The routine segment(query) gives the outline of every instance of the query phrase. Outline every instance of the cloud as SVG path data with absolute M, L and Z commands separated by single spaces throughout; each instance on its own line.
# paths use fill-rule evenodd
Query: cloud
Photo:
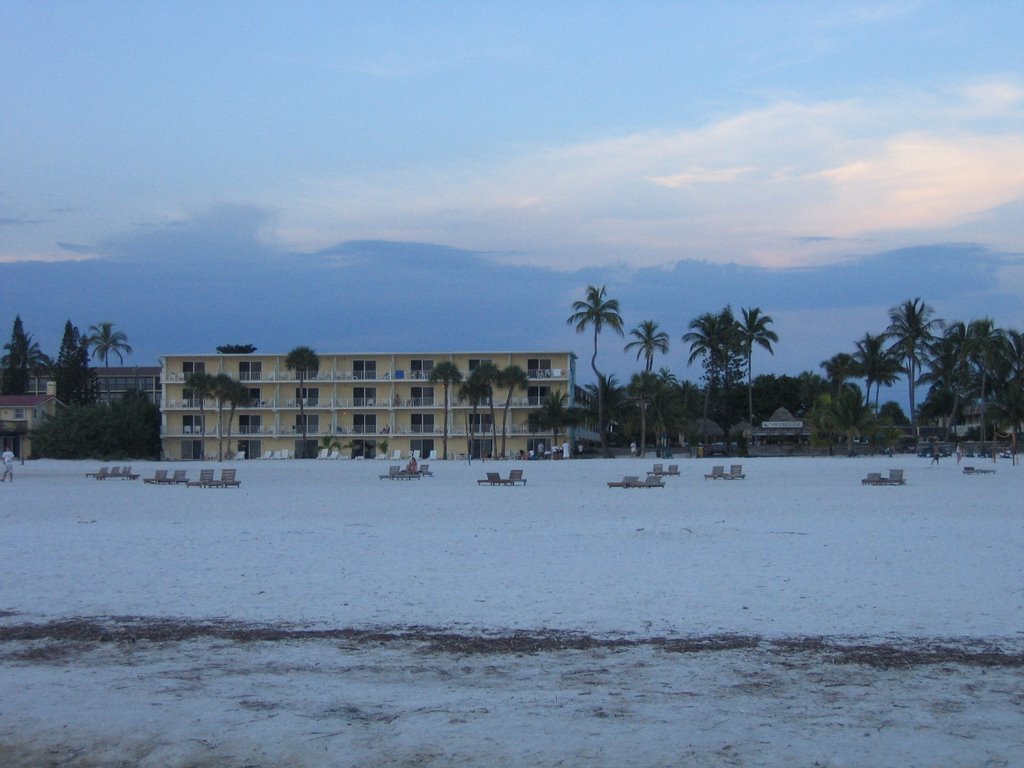
M 501 251 L 517 261 L 568 270 L 580 264 L 650 266 L 692 258 L 779 267 L 832 262 L 850 257 L 849 241 L 871 239 L 881 248 L 913 245 L 915 233 L 927 231 L 932 241 L 991 210 L 1024 199 L 1024 131 L 1016 126 L 998 131 L 978 123 L 979 104 L 1001 104 L 1004 114 L 1018 103 L 1020 88 L 1011 81 L 985 80 L 940 93 L 885 94 L 869 99 L 799 103 L 784 100 L 691 128 L 649 131 L 511 154 L 485 162 L 407 169 L 386 174 L 304 180 L 278 201 L 281 217 L 277 235 L 295 249 L 315 249 L 350 237 L 447 242 L 469 249 Z

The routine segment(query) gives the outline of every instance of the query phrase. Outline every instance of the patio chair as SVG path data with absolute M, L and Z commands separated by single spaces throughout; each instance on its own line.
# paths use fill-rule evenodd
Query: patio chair
M 617 487 L 621 488 L 632 487 L 640 482 L 639 476 L 631 476 L 627 475 L 620 481 L 612 481 L 607 483 L 608 487 Z
M 232 468 L 230 469 L 222 469 L 220 478 L 216 480 L 210 480 L 204 487 L 226 488 L 233 487 L 240 487 L 240 482 L 236 478 L 236 470 Z
M 172 477 L 165 481 L 170 484 L 186 484 L 189 482 L 187 476 L 187 470 L 179 469 L 174 471 Z
M 200 472 L 199 479 L 195 481 L 189 481 L 186 483 L 186 487 L 208 487 L 214 480 L 214 469 L 201 469 Z
M 168 470 L 164 469 L 156 470 L 154 476 L 150 478 L 144 478 L 144 483 L 149 484 L 159 484 L 166 483 Z
M 712 472 L 704 475 L 705 479 L 725 479 L 724 465 L 714 465 L 712 468 Z

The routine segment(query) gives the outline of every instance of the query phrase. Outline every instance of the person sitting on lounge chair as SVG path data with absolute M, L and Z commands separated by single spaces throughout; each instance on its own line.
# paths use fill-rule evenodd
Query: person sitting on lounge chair
M 408 474 L 414 474 L 418 473 L 418 464 L 415 456 L 412 456 L 409 461 L 405 469 Z

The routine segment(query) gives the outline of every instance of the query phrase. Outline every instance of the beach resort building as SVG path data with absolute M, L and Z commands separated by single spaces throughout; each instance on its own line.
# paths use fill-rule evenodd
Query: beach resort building
M 502 425 L 507 389 L 494 387 L 494 417 L 486 400 L 474 410 L 471 403 L 458 397 L 458 383 L 449 389 L 447 409 L 443 384 L 430 382 L 433 367 L 444 361 L 453 363 L 465 378 L 485 360 L 502 369 L 515 364 L 528 375 L 527 387 L 513 390 L 506 428 L 505 455 L 551 451 L 552 431 L 540 427 L 535 416 L 548 394 L 558 391 L 566 396 L 566 405 L 572 405 L 575 391 L 575 356 L 570 352 L 438 352 L 430 353 L 318 353 L 319 369 L 301 376 L 285 364 L 287 354 L 178 354 L 161 357 L 162 451 L 167 459 L 197 459 L 217 456 L 219 438 L 227 438 L 230 405 L 225 403 L 219 416 L 216 397 L 200 398 L 188 383 L 191 373 L 224 374 L 244 384 L 250 396 L 236 407 L 224 451 L 241 458 L 332 455 L 349 458 L 406 457 L 416 452 L 422 458 L 440 458 L 447 413 L 448 458 L 463 456 L 496 456 L 502 454 Z M 497 424 L 497 442 L 495 446 L 492 425 Z M 304 425 L 307 444 L 302 444 Z
M 61 404 L 53 393 L 51 384 L 51 394 L 11 395 L 0 395 L 0 450 L 10 450 L 20 459 L 33 458 L 31 432 L 46 419 L 53 416 Z

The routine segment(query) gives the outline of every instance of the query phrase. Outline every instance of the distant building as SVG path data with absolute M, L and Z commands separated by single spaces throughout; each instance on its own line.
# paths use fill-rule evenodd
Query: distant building
M 96 398 L 98 402 L 114 402 L 121 399 L 128 391 L 134 390 L 143 392 L 150 401 L 159 406 L 161 391 L 160 373 L 162 369 L 158 366 L 107 366 L 90 369 L 95 376 L 96 388 Z M 30 377 L 27 391 L 32 394 L 44 394 L 47 390 L 47 384 L 52 382 L 52 378 L 41 376 Z
M 768 420 L 762 421 L 760 426 L 750 429 L 750 440 L 748 448 L 751 455 L 763 456 L 768 455 L 784 455 L 792 453 L 800 453 L 809 448 L 811 432 L 803 420 L 795 417 L 785 408 L 779 407 Z
M 46 419 L 53 416 L 62 405 L 53 394 L 31 395 L 0 395 L 0 438 L 3 450 L 10 449 L 20 459 L 32 458 L 31 431 L 42 423 Z
M 484 360 L 503 368 L 515 363 L 528 374 L 528 388 L 513 393 L 507 429 L 507 455 L 550 449 L 551 430 L 540 431 L 531 424 L 530 414 L 537 411 L 550 391 L 561 390 L 572 406 L 575 393 L 575 356 L 570 352 L 437 352 L 429 353 L 319 353 L 320 368 L 300 386 L 297 372 L 286 369 L 285 354 L 178 354 L 162 356 L 162 455 L 174 459 L 197 459 L 217 454 L 218 425 L 214 398 L 206 398 L 201 412 L 199 397 L 185 384 L 191 373 L 227 374 L 249 388 L 250 400 L 236 410 L 226 451 L 253 459 L 269 454 L 302 455 L 303 418 L 307 435 L 306 456 L 316 456 L 324 444 L 333 444 L 342 456 L 354 458 L 372 458 L 380 454 L 407 456 L 416 451 L 421 458 L 441 457 L 445 414 L 443 385 L 428 381 L 434 366 L 443 361 L 453 362 L 465 378 Z M 497 456 L 501 451 L 501 421 L 507 392 L 496 386 L 494 400 L 498 445 L 494 445 L 491 411 L 487 403 L 479 405 L 474 416 L 469 403 L 459 399 L 457 384 L 448 395 L 448 458 L 466 456 L 468 426 L 473 422 L 472 456 Z M 225 409 L 223 431 L 226 438 L 228 417 Z

